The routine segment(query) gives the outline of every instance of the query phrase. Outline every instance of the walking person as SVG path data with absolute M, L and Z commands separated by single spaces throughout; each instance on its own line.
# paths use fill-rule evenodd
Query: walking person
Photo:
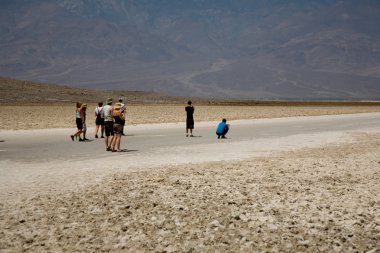
M 86 114 L 87 104 L 82 104 L 80 112 L 81 117 L 82 121 L 82 129 L 83 137 L 82 141 L 83 141 L 90 140 L 86 138 L 86 133 L 87 129 L 86 124 Z M 81 139 L 78 140 L 81 141 Z
M 229 130 L 229 124 L 227 124 L 227 120 L 226 119 L 222 119 L 222 122 L 219 123 L 216 130 L 216 133 L 218 137 L 219 140 L 221 138 L 224 139 L 227 137 L 225 136 Z
M 104 138 L 104 125 L 103 110 L 103 102 L 99 102 L 97 107 L 95 109 L 95 115 L 96 119 L 95 122 L 96 126 L 95 131 L 95 138 L 98 138 L 98 132 L 100 127 L 101 137 L 102 138 Z
M 194 124 L 194 120 L 193 116 L 194 112 L 194 107 L 192 106 L 192 102 L 189 100 L 187 104 L 188 104 L 185 108 L 186 114 L 187 112 L 186 127 L 186 137 L 188 137 L 190 131 L 190 137 L 194 137 L 193 134 Z
M 112 150 L 111 146 L 113 142 L 114 138 L 113 125 L 113 113 L 112 100 L 113 99 L 109 98 L 106 100 L 106 104 L 103 108 L 104 127 L 105 131 L 105 142 L 107 152 Z
M 122 133 L 125 122 L 124 114 L 122 113 L 121 112 L 121 103 L 116 103 L 114 107 L 113 114 L 114 123 L 113 126 L 114 135 L 114 139 L 112 143 L 112 152 L 121 152 L 120 145 Z
M 83 141 L 80 136 L 82 132 L 83 128 L 83 123 L 81 115 L 81 111 L 82 103 L 78 102 L 76 104 L 76 111 L 75 115 L 76 119 L 77 131 L 75 134 L 70 136 L 73 142 L 75 137 L 76 140 L 79 136 L 79 141 Z

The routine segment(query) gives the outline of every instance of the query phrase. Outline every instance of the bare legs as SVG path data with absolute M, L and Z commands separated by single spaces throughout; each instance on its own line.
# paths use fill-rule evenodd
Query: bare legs
M 104 132 L 104 125 L 96 125 L 95 132 L 95 138 L 98 138 L 98 134 L 99 128 L 100 127 L 101 131 L 100 129 L 101 135 L 102 139 L 103 138 Z
M 95 132 L 95 138 L 98 138 L 98 135 L 97 134 L 99 129 L 99 125 L 96 125 Z
M 111 146 L 113 145 L 115 137 L 115 135 L 111 136 L 111 137 L 106 135 L 105 138 L 105 142 L 107 149 L 107 151 L 110 151 L 111 150 Z M 109 140 L 110 138 L 110 142 Z
M 121 134 L 115 134 L 114 137 L 114 139 L 112 143 L 112 150 L 113 152 L 117 151 L 121 151 L 120 150 Z M 116 146 L 116 150 L 115 148 Z
M 80 142 L 82 140 L 80 136 L 83 132 L 81 129 L 77 129 L 79 130 L 73 135 L 71 135 L 71 138 L 74 142 L 74 137 L 79 137 Z
M 187 128 L 186 131 L 186 137 L 188 137 L 188 132 L 190 132 L 190 137 L 193 137 L 193 129 L 189 128 L 191 129 Z

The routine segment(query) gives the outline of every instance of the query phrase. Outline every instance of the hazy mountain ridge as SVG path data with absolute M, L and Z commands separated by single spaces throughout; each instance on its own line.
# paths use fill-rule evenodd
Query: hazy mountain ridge
M 0 46 L 0 74 L 19 78 L 77 85 L 85 87 L 99 87 L 154 91 L 175 95 L 184 95 L 249 98 L 326 99 L 380 99 L 380 27 L 380 3 L 376 1 L 305 1 L 192 0 L 188 1 L 166 0 L 155 1 L 143 0 L 73 0 L 55 1 L 33 0 L 2 1 L 0 5 Z

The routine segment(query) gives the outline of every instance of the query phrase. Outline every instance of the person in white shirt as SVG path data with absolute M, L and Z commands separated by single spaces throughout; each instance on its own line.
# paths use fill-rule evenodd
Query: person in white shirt
M 98 138 L 98 132 L 100 127 L 101 131 L 101 138 L 104 138 L 104 120 L 102 110 L 103 112 L 103 102 L 99 102 L 97 107 L 95 109 L 95 116 L 96 120 L 95 121 L 96 126 L 95 131 L 95 138 Z
M 112 99 L 110 98 L 108 98 L 106 102 L 107 105 L 104 106 L 102 111 L 104 120 L 105 128 L 105 139 L 106 149 L 107 151 L 111 151 L 112 149 L 111 147 L 114 139 L 113 124 L 113 114 Z M 110 138 L 108 137 L 113 136 Z

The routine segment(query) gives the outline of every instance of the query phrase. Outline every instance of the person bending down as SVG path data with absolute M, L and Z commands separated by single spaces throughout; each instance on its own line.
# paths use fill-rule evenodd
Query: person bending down
M 227 137 L 225 136 L 227 133 L 229 129 L 229 124 L 225 123 L 228 121 L 226 119 L 222 119 L 222 122 L 219 123 L 216 130 L 216 133 L 218 137 L 218 139 L 222 138 L 223 139 Z

